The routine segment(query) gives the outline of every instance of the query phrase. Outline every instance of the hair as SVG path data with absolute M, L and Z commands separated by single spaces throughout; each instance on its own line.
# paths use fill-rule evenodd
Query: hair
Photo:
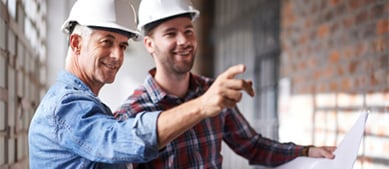
M 83 38 L 84 38 L 88 39 L 91 34 L 92 34 L 93 31 L 94 30 L 86 26 L 77 24 L 74 28 L 71 34 L 70 35 L 70 36 L 74 34 L 78 34 L 79 35 Z
M 82 37 L 83 39 L 82 43 L 86 43 L 88 40 L 90 36 L 93 32 L 93 29 L 90 28 L 86 26 L 78 24 L 77 24 L 73 26 L 71 33 L 70 32 L 68 39 L 69 37 L 68 44 L 69 46 L 66 59 L 65 61 L 66 65 L 70 60 L 68 59 L 71 59 L 71 53 L 72 49 L 70 47 L 70 36 L 76 34 Z

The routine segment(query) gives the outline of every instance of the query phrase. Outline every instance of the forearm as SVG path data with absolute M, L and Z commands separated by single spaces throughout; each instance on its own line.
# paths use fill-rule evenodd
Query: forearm
M 157 122 L 159 143 L 160 147 L 164 146 L 169 142 L 202 120 L 207 117 L 212 117 L 217 115 L 225 108 L 231 108 L 236 106 L 236 103 L 240 101 L 242 96 L 242 90 L 246 91 L 250 96 L 254 96 L 254 92 L 251 81 L 236 79 L 234 77 L 239 74 L 243 73 L 245 69 L 244 65 L 237 65 L 231 67 L 226 71 L 220 75 L 218 77 L 209 89 L 201 96 L 172 109 L 162 112 Z
M 165 146 L 171 141 L 198 123 L 206 117 L 202 112 L 200 107 L 198 104 L 198 99 L 194 99 L 181 105 L 163 112 L 160 115 L 157 122 L 157 128 L 160 148 Z

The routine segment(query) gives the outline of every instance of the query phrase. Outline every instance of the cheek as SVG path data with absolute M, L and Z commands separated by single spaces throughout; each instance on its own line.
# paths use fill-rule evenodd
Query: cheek
M 197 49 L 197 41 L 194 39 L 192 42 L 192 43 L 195 49 L 196 47 Z
M 169 51 L 175 48 L 176 46 L 176 41 L 171 40 L 168 40 L 164 41 L 164 43 L 161 43 L 159 49 L 163 50 L 164 51 Z
M 193 45 L 193 46 L 197 46 L 197 40 L 195 36 L 191 36 L 190 41 Z
M 162 47 L 162 49 L 171 48 L 175 46 L 177 41 L 176 40 L 175 38 L 159 37 L 161 38 L 156 38 L 154 41 L 154 45 L 161 49 Z
M 121 57 L 120 61 L 119 59 L 119 68 L 123 65 L 124 61 L 124 57 Z

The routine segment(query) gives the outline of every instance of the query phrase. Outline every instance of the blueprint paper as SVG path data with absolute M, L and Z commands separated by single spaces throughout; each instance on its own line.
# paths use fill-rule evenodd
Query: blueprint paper
M 332 159 L 319 158 L 299 157 L 274 169 L 352 169 L 358 153 L 359 148 L 362 138 L 364 131 L 366 121 L 368 116 L 368 112 L 362 112 L 359 118 L 345 136 L 342 141 L 337 147 L 336 151 L 334 153 L 336 158 Z

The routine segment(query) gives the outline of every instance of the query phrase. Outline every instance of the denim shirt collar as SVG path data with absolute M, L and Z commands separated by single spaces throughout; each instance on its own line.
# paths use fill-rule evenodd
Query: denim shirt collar
M 59 76 L 58 76 L 57 80 L 69 85 L 71 85 L 75 88 L 79 90 L 81 90 L 89 93 L 90 94 L 95 96 L 96 97 L 97 97 L 87 85 L 79 78 L 75 75 L 69 72 L 69 71 L 64 70 L 62 71 L 61 71 Z

